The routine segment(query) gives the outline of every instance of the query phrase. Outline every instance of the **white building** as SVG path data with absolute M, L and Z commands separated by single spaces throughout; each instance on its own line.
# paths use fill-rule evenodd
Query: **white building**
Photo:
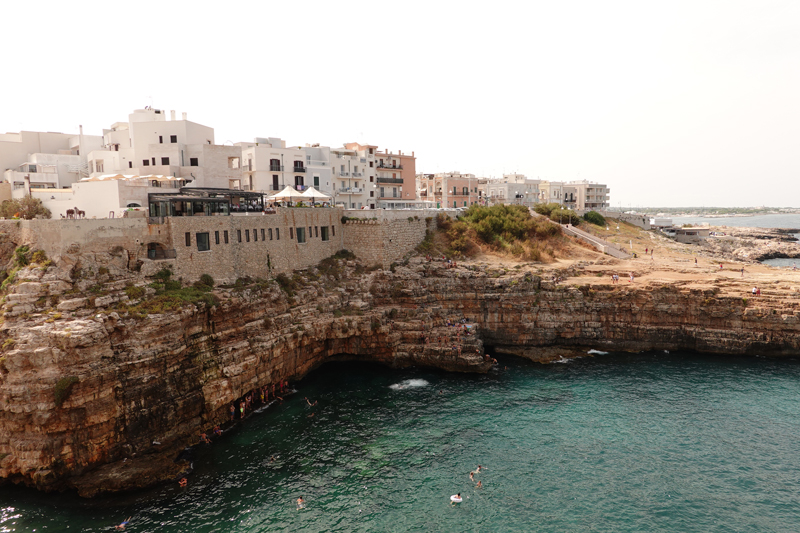
M 191 187 L 213 187 L 238 189 L 242 187 L 241 147 L 235 146 L 214 145 L 214 129 L 187 120 L 186 113 L 177 121 L 173 110 L 169 121 L 164 110 L 148 108 L 136 110 L 130 115 L 128 122 L 117 122 L 103 132 L 103 148 L 91 151 L 88 155 L 89 175 L 96 176 L 106 174 L 145 175 L 161 175 L 185 178 Z
M 270 194 L 281 190 L 286 186 L 291 186 L 301 191 L 312 185 L 330 194 L 330 167 L 327 161 L 329 148 L 316 145 L 312 147 L 286 147 L 286 142 L 279 138 L 269 137 L 267 138 L 257 138 L 251 143 L 236 143 L 242 149 L 243 169 L 243 190 L 257 191 Z
M 483 187 L 485 187 L 486 193 L 486 199 L 488 204 L 516 204 L 530 206 L 536 204 L 540 197 L 540 181 L 535 179 L 530 179 L 520 174 L 505 174 L 502 179 L 488 179 Z
M 20 190 L 68 187 L 72 184 L 89 175 L 87 164 L 87 152 L 101 148 L 103 143 L 103 137 L 83 135 L 82 128 L 78 135 L 48 132 L 26 132 L 0 134 L 0 167 L 3 171 L 3 180 L 11 184 L 13 189 Z

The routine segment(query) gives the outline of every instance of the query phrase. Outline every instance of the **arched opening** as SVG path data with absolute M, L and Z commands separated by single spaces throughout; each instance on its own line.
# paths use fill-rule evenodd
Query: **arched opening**
M 132 202 L 133 203 L 128 203 L 126 207 L 129 208 L 139 208 L 142 206 L 138 203 Z
M 155 260 L 168 259 L 175 258 L 175 250 L 173 249 L 168 250 L 160 243 L 155 242 L 147 243 L 147 255 L 148 259 Z

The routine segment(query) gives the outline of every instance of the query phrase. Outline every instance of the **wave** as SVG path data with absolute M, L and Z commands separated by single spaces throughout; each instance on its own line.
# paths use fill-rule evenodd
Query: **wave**
M 602 351 L 594 349 L 590 349 L 587 353 L 589 354 L 598 355 L 607 355 L 609 352 Z
M 389 388 L 393 390 L 402 390 L 412 388 L 417 388 L 424 387 L 430 385 L 430 383 L 423 379 L 409 379 L 398 383 L 390 385 Z

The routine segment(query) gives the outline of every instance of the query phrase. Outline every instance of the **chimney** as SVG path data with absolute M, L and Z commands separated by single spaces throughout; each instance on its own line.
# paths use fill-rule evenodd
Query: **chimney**
M 187 119 L 187 112 L 182 112 L 182 120 L 186 121 Z
M 170 113 L 171 117 L 171 121 L 175 121 L 176 119 L 176 114 L 175 110 L 171 110 Z

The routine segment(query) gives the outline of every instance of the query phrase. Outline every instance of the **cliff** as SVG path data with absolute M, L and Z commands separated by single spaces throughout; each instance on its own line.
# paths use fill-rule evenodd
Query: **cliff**
M 153 299 L 155 289 L 110 255 L 96 254 L 62 258 L 58 265 L 38 264 L 19 270 L 4 302 L 3 353 L 0 362 L 0 478 L 46 490 L 76 489 L 83 496 L 147 486 L 176 477 L 188 467 L 185 461 L 174 461 L 185 446 L 197 443 L 200 433 L 230 421 L 229 407 L 255 388 L 301 377 L 324 362 L 336 359 L 374 360 L 393 367 L 426 366 L 465 372 L 486 372 L 492 364 L 483 357 L 486 350 L 548 361 L 592 346 L 617 350 L 682 349 L 731 354 L 796 355 L 800 343 L 797 306 L 789 299 L 766 298 L 759 303 L 721 294 L 716 289 L 686 290 L 669 285 L 643 288 L 615 285 L 553 285 L 530 271 L 468 267 L 450 268 L 416 259 L 406 266 L 370 271 L 350 260 L 334 259 L 284 283 L 249 280 L 214 290 L 214 297 L 164 313 L 141 313 L 141 303 Z M 470 334 L 460 325 L 462 320 L 475 326 Z

